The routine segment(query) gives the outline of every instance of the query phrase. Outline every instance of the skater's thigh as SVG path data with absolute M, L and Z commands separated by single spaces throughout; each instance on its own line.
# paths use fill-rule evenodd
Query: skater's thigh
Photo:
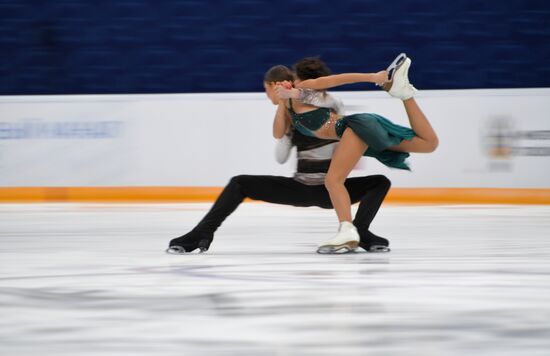
M 409 140 L 404 140 L 398 145 L 387 148 L 387 150 L 402 152 L 415 153 L 428 153 L 433 152 L 433 144 L 426 141 L 416 136 Z
M 240 184 L 247 197 L 255 200 L 259 200 L 272 203 L 297 206 L 311 206 L 325 204 L 329 201 L 328 194 L 323 185 L 317 186 L 309 186 L 301 183 L 292 178 L 275 176 L 241 176 Z
M 359 202 L 369 191 L 375 191 L 381 189 L 389 189 L 390 183 L 389 179 L 383 175 L 369 175 L 371 176 L 359 177 L 347 178 L 344 184 L 349 193 L 352 204 Z
M 343 183 L 351 171 L 368 147 L 366 143 L 349 128 L 346 128 L 339 143 L 333 155 L 331 163 L 327 174 L 326 181 L 331 182 L 341 182 Z

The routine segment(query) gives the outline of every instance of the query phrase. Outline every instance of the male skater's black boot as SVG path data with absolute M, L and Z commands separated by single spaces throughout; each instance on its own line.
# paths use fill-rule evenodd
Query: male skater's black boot
M 243 191 L 243 187 L 249 179 L 248 176 L 242 175 L 231 178 L 229 183 L 224 189 L 205 217 L 199 222 L 195 228 L 188 233 L 181 236 L 170 241 L 169 247 L 165 252 L 173 254 L 183 254 L 187 252 L 191 252 L 198 249 L 202 252 L 208 251 L 214 237 L 214 233 L 226 218 L 236 209 L 246 196 Z
M 168 248 L 165 252 L 172 254 L 181 254 L 191 252 L 197 249 L 199 249 L 201 253 L 208 250 L 213 240 L 213 233 L 204 232 L 194 229 L 188 233 L 177 238 L 171 240 Z
M 382 237 L 376 235 L 367 230 L 358 230 L 360 236 L 359 247 L 363 248 L 368 252 L 390 252 L 389 244 L 388 240 Z

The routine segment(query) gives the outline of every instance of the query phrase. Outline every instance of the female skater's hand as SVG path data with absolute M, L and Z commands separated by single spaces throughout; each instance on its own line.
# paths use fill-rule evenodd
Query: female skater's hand
M 373 82 L 379 85 L 381 85 L 388 81 L 388 74 L 386 70 L 384 70 L 376 73 L 374 73 L 374 80 Z

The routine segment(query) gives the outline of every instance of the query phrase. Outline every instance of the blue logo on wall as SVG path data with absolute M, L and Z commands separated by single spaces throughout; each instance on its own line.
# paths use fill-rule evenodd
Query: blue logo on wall
M 48 139 L 110 139 L 119 137 L 121 135 L 123 123 L 122 121 L 47 121 L 40 119 L 25 119 L 14 122 L 0 122 L 0 140 Z

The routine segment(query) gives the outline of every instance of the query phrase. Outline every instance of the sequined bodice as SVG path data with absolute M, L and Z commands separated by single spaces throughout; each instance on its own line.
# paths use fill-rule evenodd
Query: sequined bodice
M 318 108 L 314 110 L 303 113 L 296 113 L 293 108 L 291 99 L 289 99 L 289 106 L 288 110 L 292 121 L 295 127 L 298 131 L 304 135 L 309 136 L 315 137 L 314 133 L 324 125 L 330 119 L 331 115 L 331 110 L 328 108 Z

